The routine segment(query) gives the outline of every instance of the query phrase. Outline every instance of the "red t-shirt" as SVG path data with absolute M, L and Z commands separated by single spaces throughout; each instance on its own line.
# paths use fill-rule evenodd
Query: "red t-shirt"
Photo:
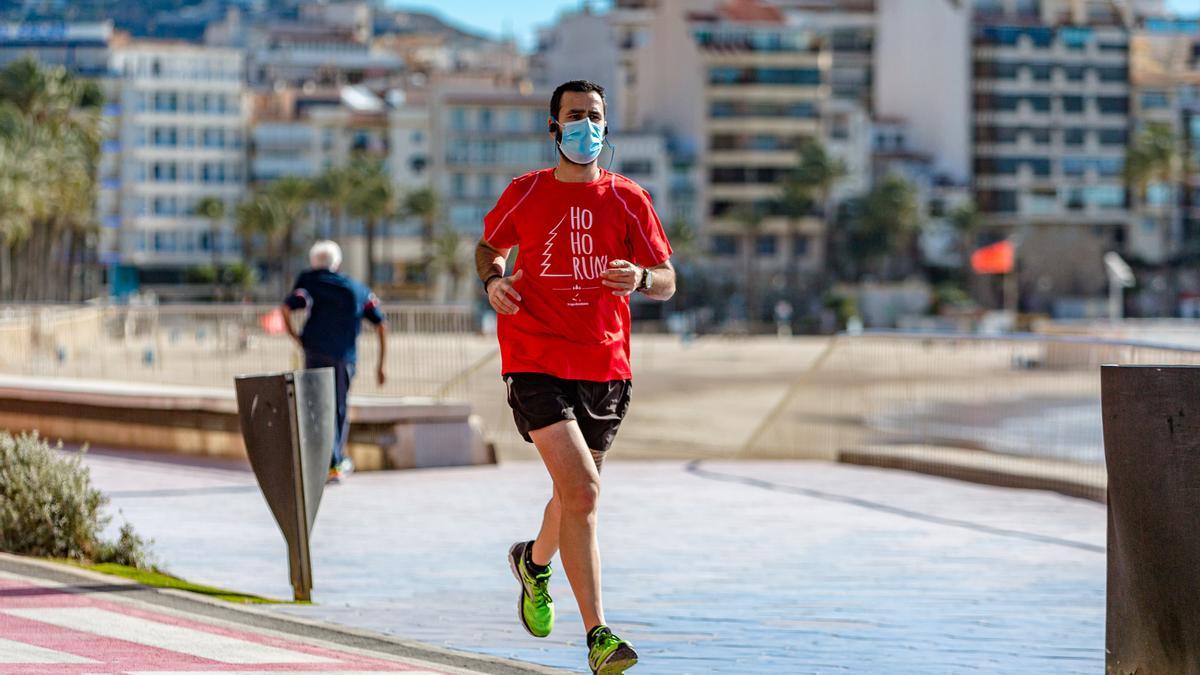
M 601 274 L 612 260 L 622 259 L 647 268 L 667 261 L 672 251 L 648 193 L 633 181 L 602 169 L 598 180 L 584 184 L 557 181 L 553 169 L 542 169 L 513 179 L 484 221 L 484 240 L 499 249 L 520 247 L 514 271 L 525 270 L 514 288 L 523 296 L 516 315 L 499 315 L 497 328 L 504 373 L 537 372 L 566 379 L 605 381 L 631 378 L 629 351 L 630 325 L 629 300 L 603 285 Z

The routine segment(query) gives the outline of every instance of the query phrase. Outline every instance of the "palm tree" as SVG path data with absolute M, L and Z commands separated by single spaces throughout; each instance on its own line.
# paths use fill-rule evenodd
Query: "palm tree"
M 435 244 L 434 239 L 441 208 L 441 200 L 437 192 L 431 188 L 422 188 L 409 192 L 404 199 L 403 210 L 406 215 L 415 216 L 420 220 L 422 227 L 421 233 L 423 262 L 428 263 L 435 255 L 434 248 Z
M 363 163 L 347 211 L 353 216 L 363 220 L 366 240 L 366 267 L 368 283 L 373 283 L 377 280 L 376 265 L 377 229 L 380 223 L 385 222 L 396 215 L 398 211 L 398 200 L 394 185 L 381 162 Z
M 869 263 L 873 257 L 876 262 L 889 260 L 902 252 L 908 257 L 908 264 L 903 266 L 911 270 L 919 266 L 918 236 L 920 221 L 920 214 L 915 187 L 902 177 L 893 174 L 887 176 L 875 185 L 862 201 L 859 221 L 863 238 L 859 243 L 862 247 Z
M 314 182 L 314 193 L 317 199 L 328 211 L 333 221 L 333 238 L 340 241 L 345 235 L 345 215 L 347 205 L 352 197 L 356 180 L 356 165 L 348 167 L 330 167 L 317 176 Z
M 948 216 L 948 221 L 958 235 L 958 239 L 961 270 L 965 278 L 969 265 L 970 256 L 975 244 L 976 238 L 981 221 L 981 216 L 976 206 L 972 201 L 956 207 Z
M 1166 124 L 1152 123 L 1135 136 L 1126 151 L 1125 168 L 1126 181 L 1137 203 L 1141 205 L 1148 205 L 1148 190 L 1153 185 L 1166 185 L 1174 194 L 1174 185 L 1182 174 L 1183 155 L 1179 149 L 1179 143 L 1170 127 Z M 1171 208 L 1158 209 L 1164 230 L 1169 229 L 1172 210 Z
M 462 244 L 464 240 L 457 231 L 447 225 L 438 228 L 433 240 L 433 245 L 431 266 L 446 273 L 448 277 L 447 300 L 454 301 L 458 296 L 459 281 L 464 275 L 466 266 Z
M 312 181 L 298 176 L 282 176 L 268 186 L 267 191 L 275 203 L 282 219 L 280 250 L 280 263 L 281 287 L 291 283 L 293 276 L 293 264 L 296 253 L 296 236 L 302 225 L 313 197 Z
M 832 225 L 832 192 L 836 186 L 848 173 L 845 163 L 827 152 L 824 146 L 817 140 L 809 139 L 801 145 L 797 164 L 784 181 L 780 203 L 788 217 L 790 234 L 794 243 L 797 235 L 798 219 L 810 213 L 815 206 L 823 216 L 826 241 L 820 243 L 825 252 L 829 250 L 828 238 Z M 794 254 L 789 262 L 789 288 L 793 288 L 796 272 Z
M 220 237 L 220 225 L 226 215 L 226 206 L 223 200 L 215 196 L 205 196 L 198 201 L 193 210 L 193 214 L 206 218 L 209 222 L 209 242 L 212 258 L 213 280 L 213 299 L 218 301 L 220 294 L 220 267 L 218 242 Z
M 284 224 L 284 217 L 275 199 L 267 194 L 259 192 L 237 206 L 236 213 L 236 228 L 242 240 L 242 257 L 248 265 L 254 265 L 254 239 L 261 236 L 269 242 L 274 241 Z
M 742 231 L 744 272 L 745 276 L 744 281 L 748 319 L 752 323 L 757 320 L 758 314 L 757 301 L 757 281 L 754 267 L 757 239 L 761 231 L 761 226 L 767 215 L 766 209 L 762 204 L 754 203 L 737 204 L 727 216 L 742 225 Z
M 28 178 L 16 180 L 10 170 L 7 190 L 32 190 L 31 196 L 11 196 L 22 205 L 6 208 L 8 224 L 4 237 L 9 264 L 4 274 L 11 297 L 28 300 L 65 299 L 76 296 L 81 289 L 81 266 L 88 257 L 88 240 L 96 228 L 94 213 L 97 170 L 101 132 L 99 109 L 101 98 L 97 85 L 75 78 L 62 67 L 42 67 L 30 59 L 21 59 L 0 70 L 0 141 L 13 157 L 19 157 L 22 168 L 15 170 Z M 16 212 L 27 224 L 18 228 L 13 222 Z

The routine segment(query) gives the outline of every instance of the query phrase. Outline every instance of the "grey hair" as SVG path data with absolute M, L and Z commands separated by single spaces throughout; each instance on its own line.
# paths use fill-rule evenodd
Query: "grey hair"
M 331 271 L 337 271 L 341 265 L 343 256 L 340 246 L 335 242 L 331 240 L 322 240 L 315 243 L 311 248 L 309 252 L 309 257 L 310 265 L 315 269 L 327 269 Z

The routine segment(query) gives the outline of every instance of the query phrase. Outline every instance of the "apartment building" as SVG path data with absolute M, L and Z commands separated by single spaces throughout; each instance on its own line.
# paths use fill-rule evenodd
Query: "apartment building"
M 974 168 L 977 202 L 992 225 L 1010 229 L 1034 225 L 1086 225 L 1110 247 L 1122 248 L 1128 219 L 1123 173 L 1129 123 L 1129 30 L 1111 2 L 1025 2 L 990 0 L 976 4 L 974 43 Z
M 1200 21 L 1153 16 L 1141 22 L 1131 40 L 1131 102 L 1132 132 L 1137 135 L 1152 127 L 1166 129 L 1177 142 L 1180 158 L 1172 180 L 1151 182 L 1144 195 L 1131 195 L 1131 205 L 1134 211 L 1128 249 L 1139 259 L 1157 265 L 1179 255 L 1194 255 L 1200 252 L 1200 246 L 1196 242 L 1200 232 L 1200 164 L 1195 160 L 1200 159 Z
M 101 254 L 103 261 L 122 266 L 137 266 L 144 283 L 171 283 L 183 280 L 189 268 L 211 263 L 215 254 L 220 261 L 236 261 L 240 249 L 228 217 L 214 239 L 209 221 L 193 213 L 202 197 L 217 197 L 226 203 L 229 214 L 244 195 L 247 183 L 243 62 L 240 51 L 179 43 L 133 41 L 113 46 L 109 78 L 105 83 L 110 104 L 106 112 L 107 133 L 100 162 L 99 219 L 102 227 Z
M 112 22 L 91 23 L 16 23 L 0 24 L 0 67 L 27 56 L 42 64 L 63 66 L 69 71 L 83 77 L 104 77 L 109 73 L 110 47 L 114 34 Z
M 782 10 L 764 3 L 744 2 L 724 6 L 713 13 L 692 13 L 689 18 L 693 37 L 699 49 L 705 88 L 701 99 L 703 116 L 702 163 L 706 184 L 702 201 L 706 221 L 703 232 L 718 263 L 734 269 L 744 265 L 746 257 L 764 278 L 779 277 L 791 263 L 803 271 L 817 271 L 822 264 L 823 221 L 815 217 L 793 219 L 771 210 L 779 198 L 781 182 L 796 163 L 798 150 L 804 142 L 823 136 L 822 114 L 830 95 L 829 80 L 830 54 L 817 34 L 793 29 Z

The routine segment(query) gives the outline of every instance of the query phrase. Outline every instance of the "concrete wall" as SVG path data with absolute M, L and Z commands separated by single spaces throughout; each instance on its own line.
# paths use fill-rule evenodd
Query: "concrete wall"
M 971 118 L 971 2 L 962 2 L 959 9 L 947 1 L 878 0 L 878 22 L 875 50 L 875 104 L 878 117 L 901 117 L 907 122 L 912 150 L 933 155 L 936 170 L 949 176 L 959 183 L 967 183 L 971 177 L 972 131 Z

